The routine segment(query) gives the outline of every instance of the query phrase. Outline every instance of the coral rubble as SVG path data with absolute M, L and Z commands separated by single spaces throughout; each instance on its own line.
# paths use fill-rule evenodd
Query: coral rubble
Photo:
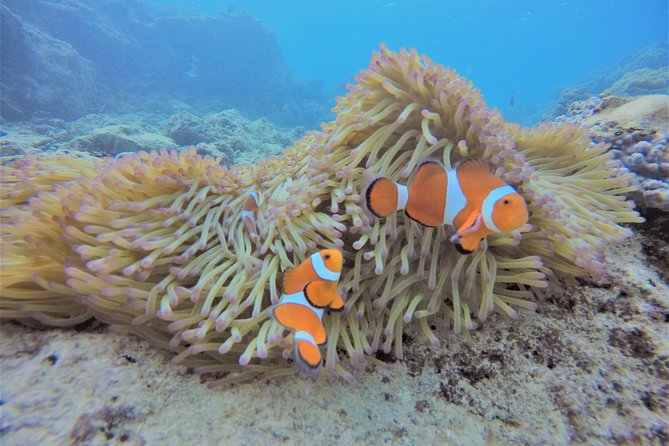
M 455 333 L 467 333 L 496 312 L 516 317 L 516 308 L 534 309 L 533 291 L 547 286 L 546 272 L 605 278 L 604 246 L 630 234 L 620 223 L 641 221 L 623 194 L 633 189 L 630 173 L 621 173 L 604 144 L 591 144 L 585 129 L 572 124 L 545 124 L 529 129 L 505 123 L 497 111 L 489 109 L 477 89 L 455 73 L 412 51 L 390 52 L 384 46 L 337 105 L 337 120 L 305 136 L 280 157 L 271 157 L 252 166 L 223 167 L 214 158 L 198 156 L 194 151 L 137 153 L 118 159 L 49 156 L 20 158 L 2 167 L 2 262 L 0 308 L 3 318 L 33 318 L 50 325 L 75 325 L 93 316 L 121 330 L 136 333 L 177 354 L 173 360 L 195 366 L 201 372 L 224 373 L 245 369 L 244 378 L 292 373 L 294 369 L 279 366 L 292 348 L 289 335 L 268 316 L 268 307 L 279 299 L 278 278 L 280 272 L 299 262 L 316 249 L 335 246 L 345 252 L 345 273 L 341 281 L 346 297 L 346 310 L 327 319 L 326 371 L 349 379 L 351 375 L 340 363 L 347 356 L 354 367 L 363 367 L 379 351 L 403 357 L 403 336 L 407 330 L 438 344 L 433 325 L 450 322 Z M 448 242 L 449 228 L 425 229 L 400 214 L 381 221 L 366 213 L 360 196 L 369 182 L 378 175 L 409 182 L 415 166 L 426 157 L 437 157 L 449 166 L 469 157 L 487 160 L 499 176 L 517 188 L 527 201 L 532 218 L 520 232 L 489 237 L 482 250 L 463 257 Z M 248 189 L 261 191 L 257 239 L 249 239 L 239 216 Z

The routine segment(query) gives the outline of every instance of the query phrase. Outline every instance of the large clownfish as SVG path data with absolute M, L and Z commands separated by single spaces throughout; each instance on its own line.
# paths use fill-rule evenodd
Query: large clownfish
M 461 254 L 470 254 L 478 248 L 482 240 L 489 234 L 507 232 L 521 228 L 528 221 L 528 210 L 524 199 L 514 188 L 492 174 L 484 161 L 474 160 L 463 162 L 454 169 L 446 169 L 440 162 L 427 160 L 418 167 L 413 183 L 408 187 L 384 178 L 377 178 L 366 190 L 366 203 L 371 212 L 379 218 L 386 217 L 403 208 L 408 217 L 427 227 L 436 227 L 446 224 L 455 226 L 457 233 L 450 239 Z
M 285 272 L 283 282 L 283 294 L 280 300 L 271 310 L 272 317 L 283 326 L 293 331 L 295 356 L 295 360 L 301 368 L 311 375 L 315 375 L 319 372 L 322 362 L 320 347 L 327 342 L 327 335 L 322 322 L 322 317 L 325 310 L 338 311 L 343 310 L 344 302 L 336 290 L 342 267 L 343 259 L 341 252 L 335 249 L 327 249 L 313 254 L 300 265 Z

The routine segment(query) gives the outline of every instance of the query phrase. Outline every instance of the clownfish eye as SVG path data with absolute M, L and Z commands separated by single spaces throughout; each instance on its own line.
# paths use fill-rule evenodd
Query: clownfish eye
M 507 199 L 503 201 L 503 204 L 508 205 L 509 204 L 509 200 Z
M 324 257 L 325 259 L 329 259 L 330 257 L 329 253 L 328 255 L 327 253 Z

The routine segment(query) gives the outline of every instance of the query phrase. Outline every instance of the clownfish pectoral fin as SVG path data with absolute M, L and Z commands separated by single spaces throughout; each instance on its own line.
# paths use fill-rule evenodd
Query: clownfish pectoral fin
M 312 281 L 307 284 L 304 289 L 303 292 L 309 304 L 317 308 L 324 308 L 331 307 L 333 301 L 338 298 L 341 299 L 336 291 L 337 282 L 323 281 Z
M 322 362 L 322 355 L 320 349 L 311 334 L 306 331 L 297 331 L 294 333 L 295 351 L 295 360 L 302 370 L 311 376 L 316 376 L 320 370 Z
M 459 253 L 463 255 L 468 255 L 473 253 L 475 251 L 471 250 L 468 250 L 464 248 L 463 247 L 460 243 L 454 243 L 454 246 Z
M 483 225 L 483 220 L 481 215 L 477 213 L 472 213 L 455 235 L 450 238 L 450 240 L 461 254 L 466 255 L 470 254 L 476 250 L 480 244 Z
M 466 255 L 470 254 L 477 250 L 482 240 L 479 234 L 472 234 L 470 233 L 460 237 L 458 241 L 454 243 L 455 247 L 461 254 Z
M 462 236 L 466 234 L 471 233 L 477 232 L 482 229 L 483 219 L 481 213 L 472 213 L 462 225 L 457 232 L 458 235 Z
M 366 204 L 368 208 L 376 217 L 381 218 L 387 217 L 397 211 L 405 208 L 408 198 L 408 194 L 407 187 L 383 177 L 373 181 L 367 189 L 366 194 Z

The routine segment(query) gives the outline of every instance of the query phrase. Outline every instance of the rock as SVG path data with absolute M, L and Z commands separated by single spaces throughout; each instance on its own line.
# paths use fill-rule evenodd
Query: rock
M 623 126 L 644 128 L 648 129 L 669 130 L 669 96 L 665 95 L 649 95 L 632 98 L 625 98 L 605 97 L 606 102 L 606 106 L 596 113 L 586 119 L 585 123 L 591 125 L 597 122 L 612 121 L 618 122 Z
M 16 121 L 29 119 L 34 114 L 38 112 L 42 115 L 52 115 L 70 119 L 78 117 L 87 111 L 95 101 L 95 69 L 92 62 L 81 56 L 71 44 L 52 37 L 22 20 L 5 6 L 1 6 L 1 12 L 2 44 L 0 48 L 2 87 L 0 94 L 0 116 L 3 120 Z
M 222 158 L 222 162 L 227 164 L 255 162 L 268 156 L 277 155 L 304 133 L 304 129 L 300 128 L 290 130 L 278 128 L 266 119 L 262 118 L 254 121 L 249 120 L 243 116 L 236 110 L 230 109 L 201 118 L 187 111 L 183 111 L 172 116 L 165 122 L 164 133 L 181 146 L 196 146 L 200 153 Z
M 202 119 L 195 115 L 187 111 L 183 111 L 170 117 L 165 125 L 165 133 L 179 145 L 184 146 L 196 145 L 202 142 L 209 141 L 211 138 L 203 134 L 202 123 Z
M 630 97 L 642 95 L 663 94 L 669 94 L 669 41 L 664 41 L 651 46 L 638 53 L 626 58 L 603 72 L 590 74 L 585 80 L 563 90 L 560 97 L 551 107 L 550 111 L 542 115 L 541 120 L 554 120 L 558 117 L 567 114 L 572 103 L 576 101 L 583 101 L 594 96 L 605 94 L 622 97 Z
M 274 34 L 249 14 L 225 13 L 208 17 L 157 7 L 135 0 L 119 0 L 103 2 L 96 0 L 61 1 L 51 0 L 4 0 L 16 27 L 38 30 L 42 38 L 66 43 L 69 52 L 88 62 L 97 72 L 97 88 L 101 101 L 109 102 L 114 95 L 138 94 L 146 96 L 161 95 L 168 99 L 200 104 L 215 101 L 217 111 L 221 106 L 234 107 L 253 117 L 265 116 L 282 125 L 307 125 L 315 127 L 326 118 L 328 106 L 320 82 L 294 79 L 282 55 Z M 24 119 L 26 113 L 15 100 L 3 106 L 8 119 Z M 12 39 L 5 39 L 5 27 L 3 23 L 3 50 L 22 55 L 22 48 Z M 71 82 L 66 92 L 73 99 L 86 103 L 74 86 L 86 88 L 87 83 Z M 44 56 L 53 65 L 67 71 L 74 67 L 72 61 Z M 8 73 L 18 79 L 23 71 L 11 64 L 2 64 Z M 44 109 L 59 117 L 64 117 L 66 110 Z M 124 114 L 129 110 L 113 110 Z
M 132 126 L 122 125 L 115 125 L 101 128 L 74 140 L 71 145 L 74 149 L 84 150 L 92 152 L 99 152 L 105 155 L 113 156 L 125 152 L 147 151 L 165 149 L 171 150 L 177 148 L 177 144 L 171 139 L 159 134 L 149 132 Z
M 654 69 L 652 68 L 640 68 L 626 73 L 614 83 L 611 87 L 606 90 L 606 93 L 618 96 L 630 97 L 631 96 L 644 95 L 656 93 L 665 93 L 669 92 L 669 79 L 667 75 L 667 67 Z
M 626 169 L 634 173 L 639 190 L 629 194 L 644 208 L 655 208 L 669 212 L 669 95 L 649 95 L 635 98 L 625 98 L 606 96 L 591 98 L 586 101 L 573 104 L 566 120 L 587 125 L 590 129 L 590 137 L 595 142 L 609 144 L 611 152 L 620 160 Z

